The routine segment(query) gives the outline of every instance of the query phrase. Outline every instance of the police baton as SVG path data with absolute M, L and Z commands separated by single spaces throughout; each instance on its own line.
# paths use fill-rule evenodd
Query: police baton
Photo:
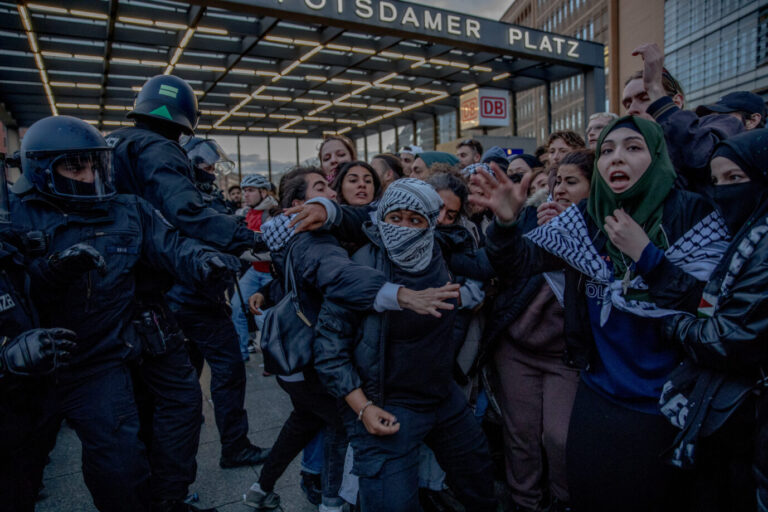
M 249 333 L 254 333 L 257 331 L 257 327 L 254 315 L 250 312 L 247 304 L 244 300 L 239 283 L 238 277 L 236 272 L 233 272 L 234 276 L 234 285 L 240 301 L 241 305 L 242 312 L 245 317 L 247 321 L 248 329 Z

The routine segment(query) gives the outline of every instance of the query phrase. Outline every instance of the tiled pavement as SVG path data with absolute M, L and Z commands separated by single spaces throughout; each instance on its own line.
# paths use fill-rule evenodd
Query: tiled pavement
M 209 376 L 207 365 L 201 378 L 204 398 L 203 411 L 205 417 L 197 459 L 198 463 L 197 481 L 192 485 L 191 492 L 197 492 L 200 499 L 198 505 L 206 507 L 217 507 L 220 512 L 244 512 L 254 510 L 242 504 L 242 495 L 252 482 L 256 480 L 260 467 L 248 467 L 223 470 L 218 465 L 220 450 L 219 440 L 213 417 L 213 410 L 208 387 Z M 65 425 L 60 432 L 56 446 L 50 457 L 52 461 L 45 470 L 43 498 L 38 504 L 37 512 L 89 512 L 96 511 L 82 477 L 80 444 L 74 432 Z M 291 409 L 289 398 L 277 385 L 274 377 L 262 377 L 261 354 L 255 354 L 246 365 L 247 379 L 246 404 L 249 420 L 250 438 L 253 443 L 260 446 L 271 446 Z M 275 490 L 281 496 L 282 509 L 287 512 L 308 512 L 316 510 L 305 498 L 299 487 L 299 458 L 297 457 L 277 484 Z

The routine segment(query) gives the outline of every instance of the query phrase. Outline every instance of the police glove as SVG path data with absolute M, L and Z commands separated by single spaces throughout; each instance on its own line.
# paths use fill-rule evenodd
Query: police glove
M 9 342 L 0 347 L 0 374 L 10 374 L 22 376 L 39 376 L 48 374 L 61 367 L 66 365 L 72 351 L 77 346 L 74 342 L 77 338 L 76 333 L 67 329 L 59 328 L 44 329 L 38 328 L 24 332 Z
M 49 259 L 49 270 L 61 276 L 68 276 L 75 278 L 91 270 L 97 270 L 101 276 L 106 275 L 107 267 L 106 262 L 103 257 L 96 249 L 89 245 L 82 243 L 78 243 L 58 253 L 53 254 Z
M 202 281 L 209 285 L 216 285 L 220 284 L 224 287 L 234 280 L 241 266 L 238 258 L 232 255 L 214 252 L 210 252 L 203 256 L 201 267 Z

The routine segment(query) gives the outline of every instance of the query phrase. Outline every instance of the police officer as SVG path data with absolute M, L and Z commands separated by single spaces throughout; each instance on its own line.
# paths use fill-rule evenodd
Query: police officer
M 149 469 L 144 446 L 138 437 L 139 421 L 127 362 L 139 357 L 145 339 L 136 332 L 151 323 L 157 331 L 157 317 L 143 317 L 144 323 L 133 321 L 138 262 L 170 273 L 177 279 L 196 283 L 202 288 L 222 286 L 238 263 L 236 259 L 183 237 L 150 205 L 136 196 L 116 195 L 112 178 L 111 149 L 97 130 L 81 120 L 67 116 L 47 117 L 33 124 L 26 133 L 21 146 L 22 176 L 14 187 L 10 208 L 14 222 L 26 230 L 33 227 L 42 231 L 50 242 L 45 252 L 48 264 L 32 277 L 32 295 L 44 326 L 60 326 L 78 333 L 77 349 L 73 351 L 69 366 L 57 374 L 55 408 L 75 430 L 83 445 L 83 476 L 98 509 L 112 511 L 149 511 Z M 77 243 L 86 243 L 107 261 L 102 275 L 95 270 L 76 277 L 62 275 L 59 259 L 67 257 L 66 249 Z
M 38 327 L 37 316 L 28 295 L 29 277 L 26 271 L 26 248 L 30 246 L 24 234 L 17 232 L 11 227 L 4 167 L 0 163 L 0 269 L 0 403 L 0 501 L 5 509 L 17 511 L 33 511 L 38 488 L 41 481 L 47 453 L 55 437 L 58 426 L 57 418 L 50 412 L 53 393 L 52 376 L 57 369 L 63 366 L 74 348 L 75 333 L 63 328 L 42 329 Z M 59 258 L 66 267 L 72 261 L 68 258 Z
M 115 170 L 117 191 L 135 194 L 147 200 L 161 212 L 165 218 L 187 236 L 194 237 L 219 250 L 238 255 L 249 248 L 266 249 L 260 235 L 250 231 L 234 217 L 220 213 L 207 206 L 200 192 L 195 186 L 193 172 L 178 139 L 183 134 L 192 135 L 199 116 L 194 92 L 186 81 L 171 75 L 159 75 L 148 80 L 137 96 L 133 110 L 127 115 L 135 121 L 135 126 L 117 130 L 107 137 L 107 141 L 115 150 Z M 186 488 L 194 479 L 194 473 L 184 473 L 185 468 L 193 467 L 199 438 L 199 421 L 197 436 L 189 435 L 181 436 L 180 432 L 190 428 L 191 423 L 183 409 L 178 409 L 162 429 L 173 434 L 169 440 L 176 440 L 172 449 L 166 449 L 166 457 L 152 457 L 153 476 L 158 490 L 153 495 L 175 496 L 179 498 L 186 494 Z M 251 444 L 245 437 L 237 443 L 222 448 L 221 460 L 223 466 L 258 464 L 266 458 L 266 451 Z M 157 308 L 166 308 L 163 294 L 167 291 L 154 277 L 145 281 L 138 294 L 141 302 Z M 190 399 L 185 397 L 186 381 L 177 378 L 174 383 L 177 389 L 179 406 Z M 163 466 L 164 479 L 158 482 L 157 466 Z M 157 446 L 158 425 L 155 420 L 153 447 Z M 169 374 L 161 369 L 151 373 L 167 378 Z M 168 457 L 178 462 L 169 467 Z M 183 364 L 177 361 L 172 367 L 178 367 Z
M 216 184 L 216 179 L 231 174 L 235 169 L 235 164 L 226 154 L 216 141 L 195 136 L 189 137 L 182 136 L 182 141 L 186 138 L 183 148 L 186 152 L 193 171 L 194 182 L 201 193 L 205 204 L 220 213 L 229 214 L 235 213 L 227 203 L 222 192 Z
M 199 376 L 202 371 L 204 360 L 208 362 L 211 372 L 210 388 L 216 424 L 219 432 L 222 449 L 221 467 L 228 468 L 261 461 L 264 452 L 251 445 L 248 439 L 248 419 L 244 407 L 246 376 L 244 363 L 240 355 L 239 341 L 231 319 L 231 309 L 227 304 L 224 294 L 197 290 L 185 283 L 177 283 L 166 296 L 186 337 L 191 360 Z M 220 173 L 225 168 L 232 168 L 230 161 L 215 141 L 192 137 L 184 146 L 194 171 L 195 184 L 202 194 L 205 202 L 218 211 L 227 211 L 225 204 L 217 199 L 213 185 L 217 166 Z

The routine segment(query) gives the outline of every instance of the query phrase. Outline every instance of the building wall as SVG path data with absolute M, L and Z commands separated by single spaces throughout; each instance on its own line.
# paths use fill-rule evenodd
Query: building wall
M 725 93 L 737 90 L 749 90 L 767 97 L 768 83 L 768 0 L 666 0 L 665 5 L 665 64 L 684 87 L 687 108 L 693 108 L 701 104 L 714 102 Z
M 608 0 L 515 0 L 501 18 L 501 21 L 568 35 L 605 44 L 608 51 L 609 29 Z M 552 131 L 568 129 L 583 133 L 586 122 L 584 110 L 584 85 L 582 76 L 576 76 L 568 79 L 552 83 L 550 92 L 551 104 Z M 550 132 L 546 110 L 547 96 L 545 87 L 541 86 L 518 94 L 516 111 L 518 136 L 535 138 L 540 144 L 544 142 Z M 610 66 L 606 55 L 606 84 L 610 84 Z

